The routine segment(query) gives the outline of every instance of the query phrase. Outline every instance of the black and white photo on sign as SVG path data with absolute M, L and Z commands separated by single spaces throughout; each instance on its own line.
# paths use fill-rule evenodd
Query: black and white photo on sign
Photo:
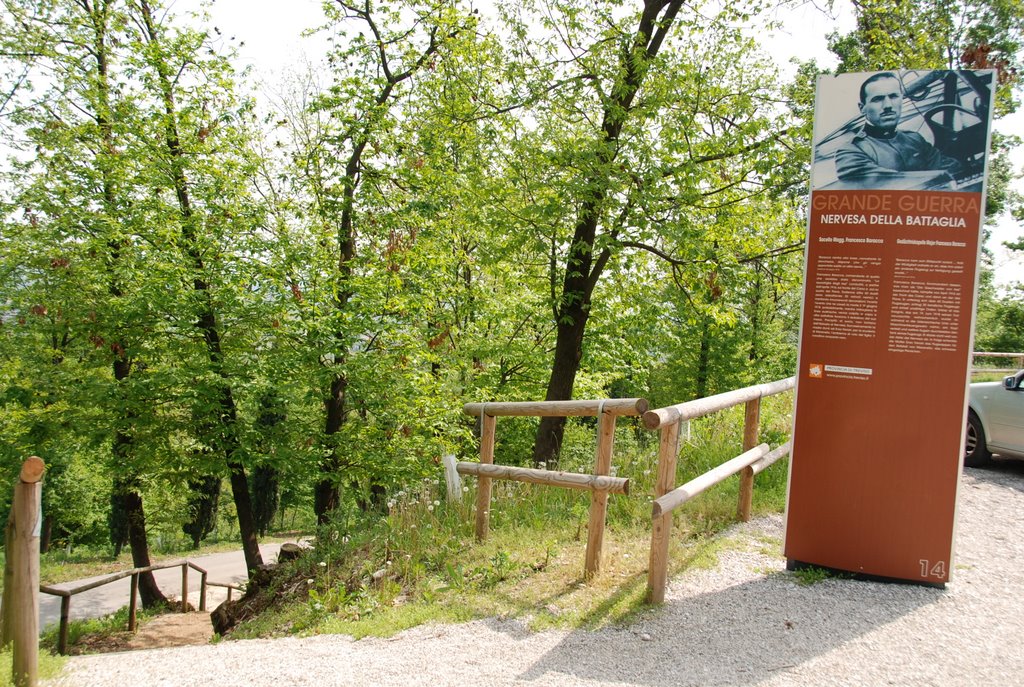
M 985 165 L 987 134 L 992 95 L 992 71 L 904 70 L 867 73 L 852 73 L 821 76 L 818 83 L 814 141 L 814 162 L 812 172 L 812 190 L 857 189 L 980 191 Z

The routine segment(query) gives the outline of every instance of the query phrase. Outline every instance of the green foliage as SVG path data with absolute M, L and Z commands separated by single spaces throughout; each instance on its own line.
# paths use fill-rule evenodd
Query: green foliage
M 442 495 L 443 483 L 437 476 L 412 483 L 388 495 L 386 514 L 369 514 L 355 506 L 339 509 L 319 531 L 313 547 L 267 596 L 279 601 L 265 614 L 235 631 L 235 637 L 263 636 L 280 632 L 342 632 L 356 636 L 389 634 L 429 620 L 461 620 L 498 613 L 530 618 L 534 627 L 565 626 L 597 627 L 622 620 L 642 609 L 650 531 L 650 506 L 657 461 L 657 445 L 623 419 L 616 434 L 614 473 L 631 479 L 630 496 L 614 495 L 609 500 L 602 574 L 585 583 L 581 580 L 590 497 L 587 493 L 508 481 L 493 482 L 489 540 L 473 544 L 473 485 L 469 482 L 460 501 L 449 501 Z M 676 519 L 678 534 L 673 543 L 673 568 L 714 565 L 718 551 L 733 544 L 714 535 L 736 519 L 736 477 L 693 500 Z M 677 483 L 682 483 L 739 453 L 742 413 L 734 410 L 692 423 L 679 460 Z M 587 472 L 594 466 L 595 429 L 581 422 L 568 425 L 561 469 Z M 755 512 L 780 511 L 785 500 L 785 461 L 758 475 L 755 496 Z M 763 439 L 777 446 L 788 434 L 790 397 L 767 398 L 763 414 Z M 283 589 L 302 590 L 282 604 Z
M 54 655 L 45 651 L 39 653 L 38 668 L 38 676 L 40 680 L 48 680 L 57 677 L 61 672 L 66 661 L 65 657 Z M 0 651 L 0 687 L 13 687 L 12 676 L 12 664 L 13 658 L 12 647 Z
M 1024 285 L 1018 284 L 1000 297 L 992 293 L 991 289 L 983 290 L 979 303 L 976 330 L 975 350 L 999 352 L 1024 352 Z
M 829 570 L 813 566 L 801 567 L 793 571 L 793 575 L 797 582 L 804 586 L 810 586 L 833 578 L 835 575 Z
M 248 476 L 257 527 L 309 524 L 322 485 L 338 492 L 336 520 L 383 517 L 393 495 L 438 476 L 441 455 L 476 453 L 478 427 L 460 411 L 465 401 L 537 400 L 546 394 L 559 332 L 584 321 L 572 380 L 575 397 L 647 397 L 661 405 L 789 374 L 793 363 L 800 267 L 802 163 L 790 151 L 805 144 L 809 67 L 788 91 L 746 33 L 757 3 L 713 8 L 679 4 L 679 14 L 650 29 L 667 32 L 645 53 L 637 9 L 569 1 L 511 3 L 484 15 L 444 0 L 406 0 L 388 5 L 329 3 L 327 29 L 334 42 L 327 74 L 297 76 L 278 102 L 258 104 L 243 91 L 215 34 L 159 2 L 89 5 L 60 0 L 42 6 L 5 0 L 3 69 L 14 87 L 4 131 L 19 156 L 3 170 L 0 288 L 0 469 L 11 477 L 26 454 L 38 453 L 49 463 L 43 510 L 52 516 L 55 545 L 99 546 L 103 521 L 120 522 L 107 501 L 114 476 L 124 476 L 141 494 L 154 547 L 172 550 L 191 540 L 237 537 L 238 506 L 224 489 L 212 500 L 223 475 L 241 468 Z M 494 516 L 510 526 L 533 526 L 553 512 L 570 513 L 577 528 L 586 499 L 525 488 L 501 496 L 533 505 Z M 496 451 L 499 463 L 528 463 L 538 421 L 504 420 Z M 647 489 L 655 440 L 634 426 L 620 435 L 625 471 Z M 593 422 L 568 422 L 564 464 L 582 466 L 592 461 Z M 626 524 L 644 521 L 644 502 L 612 498 L 614 515 Z M 495 551 L 466 571 L 474 581 L 504 568 Z M 573 285 L 589 259 L 591 289 L 585 297 Z

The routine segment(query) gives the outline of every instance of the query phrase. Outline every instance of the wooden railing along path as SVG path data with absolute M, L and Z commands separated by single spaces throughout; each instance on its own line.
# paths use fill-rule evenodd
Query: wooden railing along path
M 789 452 L 791 443 L 787 442 L 773 450 L 767 444 L 759 443 L 761 399 L 791 390 L 795 384 L 795 378 L 791 378 L 753 386 L 646 412 L 643 417 L 645 427 L 650 430 L 660 430 L 659 458 L 652 514 L 652 533 L 649 563 L 647 598 L 651 603 L 663 603 L 667 584 L 669 540 L 672 526 L 672 511 L 708 488 L 739 472 L 741 476 L 737 513 L 744 522 L 750 518 L 755 475 Z M 675 487 L 675 481 L 681 423 L 736 406 L 745 403 L 745 416 L 743 438 L 743 453 L 679 487 Z
M 618 416 L 639 416 L 650 406 L 644 398 L 568 401 L 471 403 L 464 406 L 464 413 L 481 418 L 480 463 L 460 462 L 456 467 L 459 474 L 478 476 L 476 515 L 476 536 L 478 540 L 485 540 L 488 534 L 492 479 L 503 479 L 591 491 L 591 499 L 585 567 L 585 576 L 589 578 L 599 572 L 604 533 L 608 495 L 612 493 L 625 495 L 629 493 L 629 480 L 610 476 L 616 420 Z M 594 470 L 593 474 L 585 474 L 495 465 L 493 463 L 497 416 L 548 416 L 557 417 L 580 416 L 596 416 L 598 420 L 598 436 Z
M 136 630 L 139 576 L 147 572 L 178 567 L 182 568 L 182 612 L 188 612 L 188 572 L 190 568 L 200 573 L 199 611 L 206 611 L 207 589 L 211 586 L 226 587 L 229 601 L 233 590 L 241 590 L 238 584 L 208 581 L 208 571 L 186 559 L 122 571 L 71 589 L 61 589 L 53 586 L 39 585 L 40 592 L 60 597 L 61 603 L 58 649 L 60 654 L 66 654 L 67 646 L 71 598 L 75 595 L 83 593 L 130 576 L 131 580 L 129 604 L 128 631 Z
M 1024 353 L 980 352 L 972 352 L 971 374 L 984 373 L 999 373 L 1010 374 L 1024 368 Z M 1015 366 L 1011 368 L 992 368 L 981 366 L 975 366 L 976 358 L 1004 359 L 1008 359 L 1012 360 Z
M 482 418 L 480 463 L 459 462 L 456 469 L 461 474 L 479 477 L 476 510 L 476 534 L 479 541 L 485 539 L 488 531 L 492 479 L 507 479 L 592 491 L 585 570 L 585 576 L 590 577 L 599 572 L 608 493 L 629 494 L 629 479 L 609 477 L 616 416 L 643 416 L 644 426 L 650 430 L 661 430 L 658 466 L 652 514 L 652 537 L 648 583 L 648 600 L 658 603 L 663 602 L 667 580 L 668 548 L 673 510 L 710 487 L 741 471 L 738 517 L 746 521 L 750 516 L 755 475 L 789 452 L 789 441 L 774 449 L 759 442 L 760 399 L 793 389 L 794 377 L 766 384 L 757 385 L 655 410 L 647 410 L 648 402 L 643 399 L 615 399 L 576 401 L 466 404 L 464 413 Z M 599 418 L 594 474 L 582 474 L 493 465 L 496 416 L 595 416 Z M 675 482 L 681 423 L 741 404 L 746 406 L 742 454 L 677 488 Z
M 609 477 L 616 416 L 642 415 L 647 430 L 660 430 L 658 469 L 652 511 L 652 536 L 648 577 L 648 600 L 663 603 L 667 581 L 668 549 L 673 510 L 717 483 L 738 472 L 742 472 L 737 512 L 742 521 L 750 518 L 755 475 L 789 452 L 789 441 L 774 449 L 759 441 L 760 399 L 791 390 L 794 386 L 794 377 L 654 410 L 647 410 L 648 402 L 643 399 L 612 399 L 579 401 L 466 404 L 464 413 L 482 418 L 480 463 L 459 462 L 456 469 L 460 473 L 479 477 L 476 510 L 476 534 L 479 541 L 485 539 L 488 531 L 492 479 L 504 479 L 590 490 L 592 494 L 585 571 L 587 578 L 599 572 L 608 493 L 629 494 L 629 479 Z M 598 436 L 594 474 L 581 474 L 493 465 L 495 434 L 495 417 L 500 416 L 598 416 Z M 742 454 L 677 488 L 675 482 L 681 423 L 741 404 L 746 404 Z

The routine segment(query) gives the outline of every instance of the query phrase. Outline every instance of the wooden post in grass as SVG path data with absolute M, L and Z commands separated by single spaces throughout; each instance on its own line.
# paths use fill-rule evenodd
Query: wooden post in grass
M 39 550 L 41 519 L 41 480 L 46 467 L 41 459 L 33 455 L 23 463 L 18 481 L 15 486 L 12 508 L 13 523 L 11 545 L 7 552 L 7 565 L 13 567 L 13 573 L 11 577 L 12 591 L 3 610 L 5 617 L 11 615 L 11 628 L 13 645 L 12 682 L 18 687 L 35 687 L 38 679 L 39 591 Z
M 69 628 L 71 595 L 60 596 L 61 600 L 60 619 L 58 641 L 58 653 L 61 655 L 67 655 L 68 638 Z
M 182 563 L 182 581 L 181 612 L 185 614 L 188 610 L 188 567 L 187 563 Z
M 585 578 L 589 579 L 599 573 L 600 567 L 607 508 L 608 492 L 594 490 L 591 494 L 591 503 L 589 517 L 588 536 L 585 565 Z M 598 476 L 606 476 L 610 474 L 616 419 L 613 415 L 598 410 L 598 434 L 594 474 Z
M 478 486 L 476 512 L 476 537 L 478 541 L 484 541 L 487 537 L 489 529 L 489 519 L 491 503 L 491 493 L 492 479 L 481 475 L 478 479 Z M 486 408 L 481 413 L 482 426 L 481 431 L 480 462 L 483 466 L 493 464 L 495 441 L 496 417 L 486 414 Z
M 14 591 L 13 577 L 14 573 L 14 562 L 12 557 L 14 534 L 14 511 L 12 507 L 5 528 L 4 543 L 5 559 L 3 597 L 0 607 L 0 649 L 6 649 L 13 640 L 13 633 L 14 617 L 12 607 Z
M 139 583 L 139 573 L 135 573 L 131 575 L 130 586 L 129 614 L 128 623 L 128 631 L 135 632 L 137 625 L 137 607 Z
M 760 397 L 746 402 L 743 441 L 743 451 L 745 452 L 757 446 L 759 442 L 760 410 Z M 746 467 L 741 471 L 738 502 L 738 518 L 744 522 L 749 521 L 751 516 L 754 482 L 754 467 Z
M 672 526 L 672 515 L 670 511 L 653 519 L 652 538 L 649 562 L 647 600 L 652 603 L 663 603 L 667 584 L 669 543 Z M 679 448 L 680 421 L 675 421 L 661 428 L 660 435 L 658 472 L 655 487 L 655 498 L 659 498 L 675 488 L 676 465 Z

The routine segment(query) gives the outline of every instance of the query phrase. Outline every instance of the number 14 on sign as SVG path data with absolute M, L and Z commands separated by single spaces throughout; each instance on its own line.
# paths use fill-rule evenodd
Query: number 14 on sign
M 941 579 L 945 578 L 946 574 L 946 561 L 939 561 L 933 564 L 926 559 L 919 560 L 921 575 L 923 577 L 935 577 Z

